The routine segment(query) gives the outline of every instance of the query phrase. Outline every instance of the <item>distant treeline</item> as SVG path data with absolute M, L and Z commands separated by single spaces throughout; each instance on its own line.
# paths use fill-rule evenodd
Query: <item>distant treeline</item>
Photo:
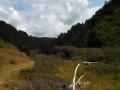
M 53 49 L 53 42 L 55 38 L 44 37 L 40 37 L 28 36 L 29 35 L 25 32 L 20 30 L 16 31 L 18 30 L 13 26 L 9 24 L 8 24 L 4 21 L 0 21 L 0 38 L 4 40 L 5 42 L 9 42 L 9 43 L 13 44 L 18 47 L 19 50 L 23 51 L 28 53 L 30 51 L 28 50 L 34 49 L 38 49 L 39 51 L 39 52 L 43 53 L 48 54 L 52 52 L 51 50 Z

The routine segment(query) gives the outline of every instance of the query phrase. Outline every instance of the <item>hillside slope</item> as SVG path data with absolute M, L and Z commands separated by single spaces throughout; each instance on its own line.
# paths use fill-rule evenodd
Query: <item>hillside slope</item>
M 54 38 L 46 37 L 41 37 L 31 36 L 31 35 L 29 36 L 26 32 L 19 30 L 18 30 L 13 26 L 9 24 L 4 21 L 1 21 L 0 19 L 0 38 L 5 42 L 10 43 L 16 46 L 19 50 L 24 52 L 29 53 L 29 50 L 33 49 L 37 49 L 41 52 L 47 54 L 51 53 L 51 52 L 53 48 L 53 44 Z M 1 44 L 0 42 L 0 46 L 1 48 Z
M 85 43 L 89 46 L 92 46 L 90 47 L 94 46 L 94 43 L 95 45 L 97 41 L 99 44 L 99 45 L 108 46 L 120 46 L 120 41 L 119 43 L 120 39 L 120 20 L 119 22 L 120 18 L 120 14 L 119 16 L 120 11 L 120 7 L 119 7 L 115 9 L 113 13 L 115 14 L 112 15 L 108 15 L 103 19 L 95 26 L 90 30 L 92 31 L 89 31 L 84 39 L 84 44 Z M 85 41 L 86 39 L 87 40 L 87 44 Z
M 0 48 L 0 90 L 11 90 L 11 88 L 15 88 L 15 86 L 11 87 L 9 87 L 10 82 L 14 82 L 14 80 L 16 80 L 20 81 L 20 77 L 19 79 L 18 75 L 21 69 L 25 69 L 32 68 L 34 64 L 34 62 L 30 60 L 30 58 L 26 55 L 24 53 L 20 53 L 20 52 L 8 49 L 4 49 Z M 21 80 L 22 82 L 25 80 Z M 9 86 L 6 86 L 7 85 Z
M 110 0 L 109 2 L 105 2 L 104 6 L 99 9 L 91 18 L 85 21 L 85 23 L 79 23 L 71 27 L 71 29 L 66 33 L 62 33 L 59 35 L 57 40 L 56 41 L 57 45 L 68 45 L 80 47 L 94 47 L 111 46 L 120 46 L 120 42 L 119 44 L 120 38 L 120 25 L 119 27 L 120 21 L 119 23 L 120 19 L 120 1 L 118 0 Z

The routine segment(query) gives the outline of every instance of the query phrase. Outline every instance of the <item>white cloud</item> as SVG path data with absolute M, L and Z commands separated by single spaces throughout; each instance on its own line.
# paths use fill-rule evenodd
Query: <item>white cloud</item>
M 53 37 L 58 35 L 62 32 L 66 32 L 69 28 L 70 29 L 73 24 L 80 22 L 84 22 L 87 18 L 91 17 L 94 13 L 99 7 L 94 7 L 90 8 L 88 7 L 89 3 L 89 1 L 87 0 L 20 0 L 22 1 L 16 0 L 0 0 L 1 5 L 0 6 L 0 19 L 5 21 L 11 24 L 17 28 L 27 32 L 29 35 L 42 36 L 48 36 Z
M 10 14 L 11 15 L 9 15 L 12 20 L 15 20 L 20 22 L 22 19 L 19 14 L 13 7 L 9 7 L 8 9 Z
M 1 6 L 0 8 L 0 12 L 7 14 L 7 10 L 6 12 Z
M 37 3 L 39 4 L 34 4 L 32 5 L 34 9 L 35 8 L 37 11 L 42 12 L 45 8 L 45 4 L 43 4 Z
M 72 5 L 71 7 L 70 3 L 67 3 L 67 7 L 68 11 L 69 12 L 73 10 Z
M 87 12 L 89 16 L 90 17 L 95 14 L 95 12 L 101 8 L 100 6 L 95 6 L 97 7 L 94 7 L 87 9 Z
M 78 22 L 82 23 L 83 22 L 84 24 L 85 20 L 86 20 L 91 18 L 95 13 L 95 12 L 101 8 L 100 6 L 95 6 L 97 7 L 92 7 L 85 10 L 81 15 L 78 20 L 75 21 L 74 24 Z
M 0 18 L 1 20 L 5 20 L 6 22 L 10 23 L 14 26 L 17 27 L 20 21 L 21 23 L 22 19 L 22 18 L 16 10 L 12 7 L 5 7 L 2 5 L 0 5 Z

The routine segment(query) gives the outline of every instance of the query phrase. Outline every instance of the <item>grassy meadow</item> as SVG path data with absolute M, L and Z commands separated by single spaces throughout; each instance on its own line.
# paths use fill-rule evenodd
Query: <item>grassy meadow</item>
M 59 90 L 62 84 L 65 83 L 66 83 L 68 87 L 72 82 L 73 78 L 74 70 L 78 63 L 80 63 L 80 67 L 79 67 L 77 72 L 77 76 L 76 81 L 81 75 L 85 74 L 84 78 L 81 79 L 82 84 L 81 86 L 77 86 L 77 90 L 120 90 L 120 58 L 119 53 L 120 55 L 120 49 L 119 47 L 115 48 L 108 47 L 98 48 L 78 48 L 70 46 L 65 46 L 61 47 L 56 47 L 56 51 L 55 55 L 49 55 L 39 54 L 35 53 L 31 55 L 31 57 L 35 62 L 34 66 L 32 69 L 26 70 L 22 70 L 21 72 L 24 77 L 27 81 L 28 87 L 24 90 L 29 90 L 31 87 L 31 90 Z M 100 62 L 97 64 L 85 65 L 84 66 L 83 61 L 88 61 L 92 62 L 95 61 Z M 84 85 L 85 82 L 89 82 L 89 84 L 86 88 Z M 69 89 L 67 90 L 72 90 L 70 89 Z
M 120 49 L 119 47 L 115 47 L 91 48 L 78 48 L 71 46 L 65 46 L 61 47 L 59 46 L 55 48 L 55 54 L 53 55 L 47 55 L 41 54 L 35 51 L 34 52 L 30 53 L 29 57 L 24 54 L 17 51 L 15 51 L 4 49 L 0 49 L 0 61 L 1 59 L 0 66 L 0 71 L 4 70 L 10 67 L 14 67 L 16 65 L 22 65 L 19 63 L 25 63 L 25 65 L 29 65 L 31 60 L 30 61 L 30 57 L 34 63 L 33 67 L 28 69 L 23 67 L 22 69 L 17 69 L 17 73 L 12 70 L 13 73 L 9 73 L 9 75 L 3 78 L 5 79 L 4 83 L 1 82 L 2 88 L 4 90 L 13 90 L 16 88 L 19 90 L 60 90 L 62 84 L 66 83 L 67 85 L 68 90 L 73 90 L 68 88 L 72 82 L 75 68 L 79 63 L 80 65 L 77 72 L 76 82 L 78 80 L 80 76 L 85 74 L 85 75 L 81 80 L 82 84 L 77 86 L 76 87 L 77 90 L 120 90 Z M 85 65 L 84 66 L 83 61 L 96 62 L 100 62 L 97 64 Z M 89 82 L 89 85 L 85 86 L 85 82 Z M 2 74 L 0 77 L 3 77 Z
M 15 90 L 15 88 L 22 86 L 24 86 L 26 81 L 23 79 L 22 80 L 20 75 L 19 77 L 20 70 L 25 69 L 32 68 L 33 64 L 34 66 L 34 61 L 30 61 L 32 60 L 25 54 L 14 50 L 8 49 L 4 49 L 0 48 L 0 90 Z

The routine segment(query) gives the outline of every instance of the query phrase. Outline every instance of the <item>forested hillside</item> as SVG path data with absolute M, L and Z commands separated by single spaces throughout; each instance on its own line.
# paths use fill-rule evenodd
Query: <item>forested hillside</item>
M 13 26 L 9 24 L 4 21 L 0 21 L 0 38 L 4 40 L 6 42 L 8 42 L 15 45 L 20 51 L 23 51 L 28 53 L 29 51 L 29 50 L 33 49 L 37 49 L 42 53 L 48 54 L 51 53 L 52 47 L 53 49 L 53 44 L 54 38 L 40 37 L 42 38 L 31 36 L 29 36 L 26 32 L 19 30 L 18 30 Z
M 7 42 L 14 44 L 20 50 L 28 53 L 31 49 L 38 49 L 40 53 L 51 54 L 55 53 L 54 52 L 54 46 L 59 46 L 66 45 L 80 47 L 93 47 L 112 46 L 120 46 L 120 25 L 119 27 L 120 21 L 119 23 L 120 17 L 120 1 L 118 0 L 110 0 L 109 2 L 105 2 L 104 6 L 97 11 L 91 18 L 85 21 L 85 23 L 78 23 L 72 26 L 70 30 L 67 31 L 67 33 L 61 33 L 57 38 L 43 37 L 37 37 L 28 35 L 27 33 L 21 30 L 18 30 L 13 26 L 9 24 L 8 24 L 4 21 L 0 21 L 0 38 Z
M 76 25 L 72 26 L 70 30 L 69 29 L 67 33 L 61 33 L 58 37 L 57 41 L 57 45 L 70 45 L 80 47 L 93 47 L 110 46 L 120 46 L 120 42 L 119 44 L 120 38 L 120 25 L 119 27 L 120 23 L 119 21 L 120 19 L 120 0 L 110 0 L 109 2 L 105 2 L 104 6 L 97 11 L 91 18 L 85 21 L 85 23 L 77 23 Z

